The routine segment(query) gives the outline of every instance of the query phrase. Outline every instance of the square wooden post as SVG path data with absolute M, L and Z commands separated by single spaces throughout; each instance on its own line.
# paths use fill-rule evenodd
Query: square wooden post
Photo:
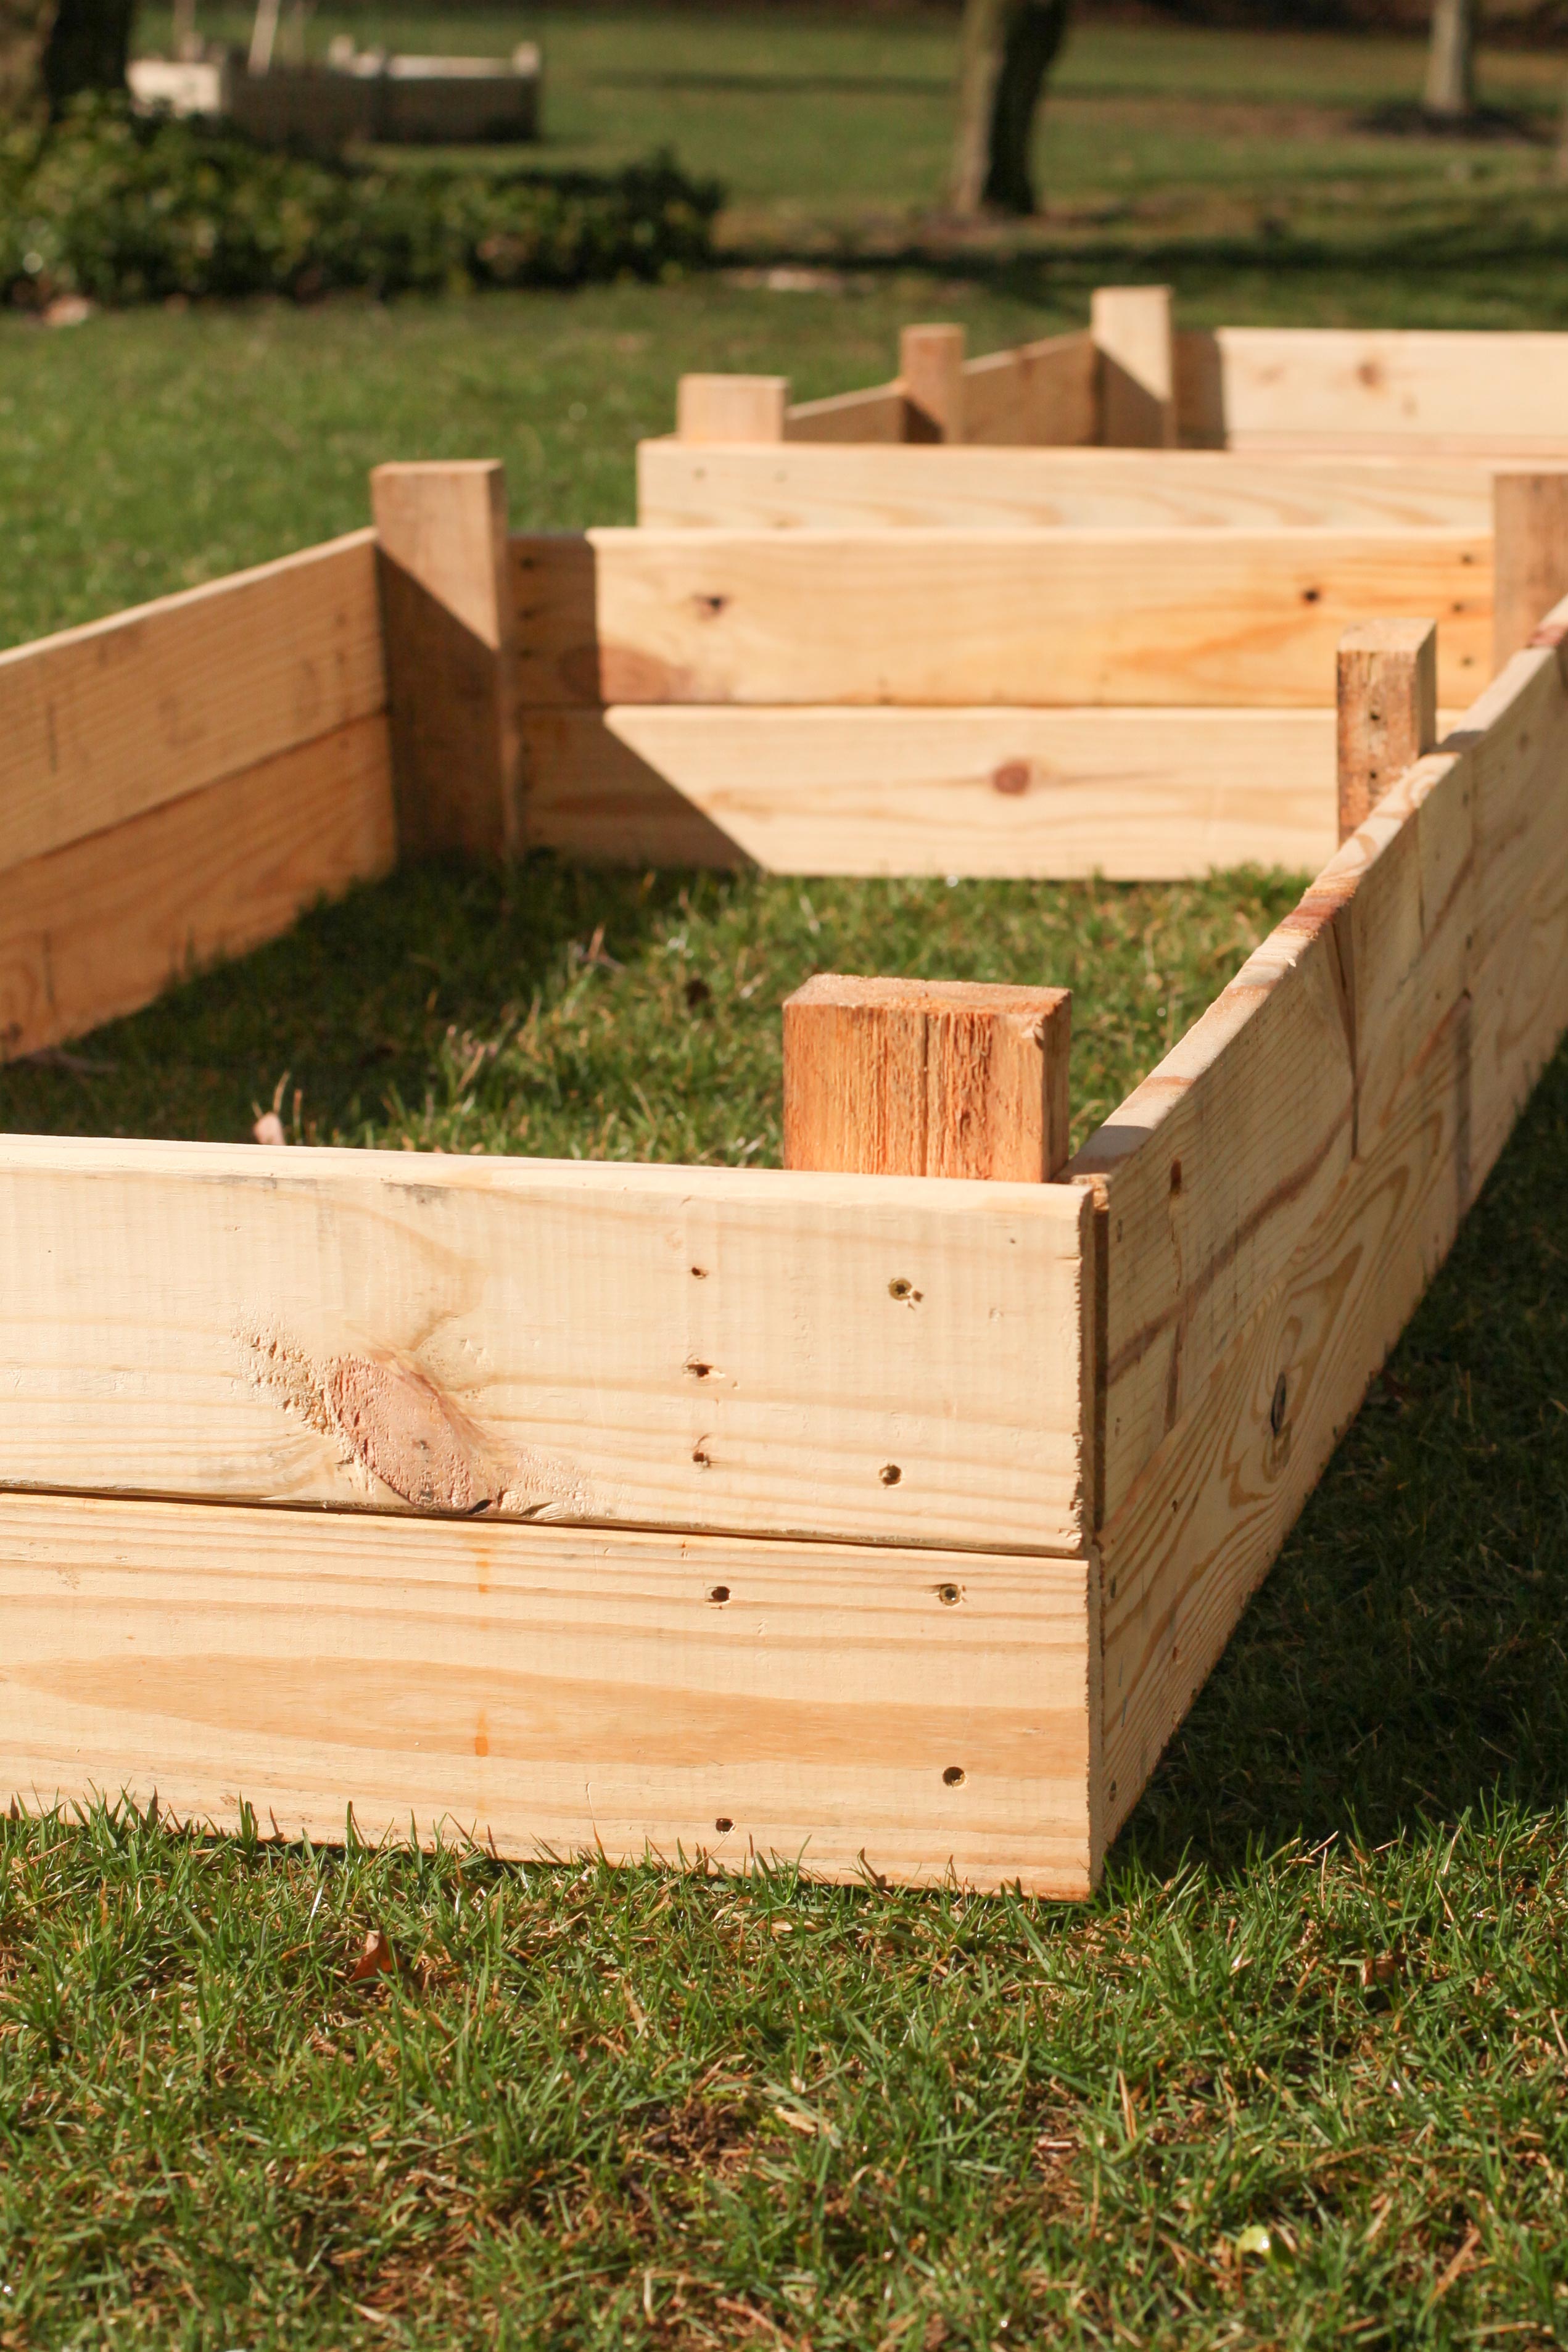
M 1339 640 L 1337 665 L 1337 751 L 1340 840 L 1353 833 L 1397 776 L 1432 748 L 1436 740 L 1436 624 L 1432 620 L 1391 618 L 1352 625 Z
M 1568 591 L 1568 471 L 1518 471 L 1497 473 L 1493 484 L 1494 539 L 1494 668 L 1500 670 L 1514 653 L 1530 643 L 1543 616 Z
M 785 438 L 785 415 L 790 388 L 789 379 L 780 376 L 690 373 L 679 378 L 677 396 L 677 439 L 690 444 L 781 442 Z
M 818 974 L 785 1001 L 784 1010 L 785 1166 L 796 1169 L 1039 1181 L 1052 1178 L 1068 1160 L 1070 992 L 1067 990 Z
M 900 346 L 900 376 L 907 404 L 906 437 L 913 441 L 959 443 L 964 439 L 964 392 L 965 330 L 954 324 L 916 324 L 902 329 Z
M 519 726 L 517 640 L 503 467 L 496 461 L 383 464 L 371 476 L 373 513 L 380 541 L 380 579 L 399 848 L 404 856 L 453 850 L 514 856 L 523 846 L 522 772 Z
M 1171 289 L 1165 286 L 1096 288 L 1091 298 L 1091 333 L 1100 359 L 1100 441 L 1109 446 L 1174 446 L 1178 444 Z

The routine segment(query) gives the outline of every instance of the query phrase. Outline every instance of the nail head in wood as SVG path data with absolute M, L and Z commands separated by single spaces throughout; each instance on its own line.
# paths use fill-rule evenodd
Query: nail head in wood
M 1340 839 L 1354 832 L 1395 779 L 1433 747 L 1436 740 L 1436 624 L 1431 620 L 1390 618 L 1352 625 L 1340 638 L 1337 667 L 1337 745 Z
M 785 1165 L 791 1168 L 879 1174 L 908 1174 L 1027 1181 L 1049 1180 L 1068 1157 L 1070 992 L 1066 990 L 816 974 L 784 1005 Z
M 781 442 L 784 437 L 785 415 L 790 389 L 789 379 L 782 376 L 692 373 L 679 378 L 677 400 L 677 438 L 683 443 L 721 443 Z
M 965 331 L 962 326 L 948 324 L 920 324 L 905 327 L 900 338 L 900 373 L 907 404 L 907 438 L 919 441 L 962 442 L 965 435 L 963 415 Z
M 1512 655 L 1530 643 L 1545 614 L 1568 593 L 1568 470 L 1521 470 L 1496 474 L 1493 483 L 1494 549 L 1494 667 L 1500 670 Z

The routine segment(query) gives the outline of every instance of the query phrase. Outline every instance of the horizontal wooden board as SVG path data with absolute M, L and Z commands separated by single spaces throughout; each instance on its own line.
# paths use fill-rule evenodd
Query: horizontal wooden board
M 1089 1602 L 1085 1562 L 458 1523 L 446 1525 L 205 1507 L 12 1496 L 0 1498 L 0 1797 L 36 1806 L 120 1795 L 229 1829 L 248 1802 L 263 1833 L 342 1840 L 350 1809 L 362 1837 L 468 1836 L 496 1853 L 709 1858 L 728 1869 L 778 1856 L 826 1879 L 891 1878 L 1073 1897 L 1089 1893 Z
M 643 527 L 669 529 L 1092 528 L 1443 528 L 1490 534 L 1492 465 L 1482 459 L 1248 456 L 1218 451 L 931 446 L 919 448 L 686 446 L 673 440 L 646 440 L 638 445 L 638 521 Z
M 366 531 L 0 655 L 0 870 L 114 825 L 383 709 L 385 697 L 374 533 Z
M 1081 1276 L 1087 1229 L 1081 1195 L 1057 1186 L 371 1152 L 15 1138 L 0 1139 L 0 1356 L 7 1382 L 0 1431 L 0 1486 L 513 1517 L 1067 1552 L 1082 1541 L 1087 1470 L 1082 1400 L 1093 1299 Z
M 978 704 L 1325 705 L 1332 700 L 1336 641 L 1348 621 L 1387 614 L 1440 619 L 1439 693 L 1462 708 L 1490 667 L 1490 539 L 1459 532 L 1045 531 L 696 532 L 620 530 L 574 536 L 514 538 L 521 703 Z
M 784 436 L 785 442 L 902 442 L 909 426 L 909 406 L 901 383 L 893 383 L 790 406 L 784 413 Z
M 195 968 L 245 951 L 284 931 L 310 902 L 389 871 L 396 854 L 386 720 L 380 715 L 359 719 L 195 792 L 0 873 L 0 1060 L 54 1044 L 137 1009 Z
M 623 863 L 731 865 L 751 859 L 770 871 L 806 874 L 972 876 L 1176 879 L 1247 862 L 1313 872 L 1335 846 L 1333 717 L 1330 711 L 703 709 L 627 705 L 602 712 L 562 708 L 526 712 L 531 840 L 574 856 Z
M 1221 425 L 1230 446 L 1259 448 L 1276 440 L 1437 445 L 1453 453 L 1468 446 L 1513 454 L 1568 455 L 1568 335 L 1548 332 L 1222 327 L 1213 331 Z
M 1098 438 L 1100 361 L 1092 337 L 1085 331 L 1039 341 L 969 361 L 963 368 L 963 441 L 979 445 L 1088 444 Z

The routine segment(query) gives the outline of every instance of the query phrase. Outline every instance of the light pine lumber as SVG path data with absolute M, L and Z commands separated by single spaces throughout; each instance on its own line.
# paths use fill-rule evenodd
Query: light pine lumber
M 286 930 L 310 903 L 390 870 L 396 852 L 386 720 L 376 714 L 80 840 L 26 861 L 0 876 L 0 1060 L 60 1043 L 143 1005 L 195 969 L 246 951 Z
M 1431 621 L 1391 619 L 1353 624 L 1340 640 L 1337 666 L 1337 761 L 1340 834 L 1342 840 L 1360 825 L 1396 777 L 1434 747 L 1436 736 L 1436 627 Z
M 0 1800 L 36 1808 L 124 1794 L 177 1818 L 232 1831 L 247 1803 L 262 1833 L 342 1842 L 348 1821 L 369 1841 L 459 1836 L 512 1858 L 548 1853 L 747 1868 L 775 1856 L 816 1877 L 856 1883 L 868 1869 L 900 1881 L 1079 1898 L 1089 1893 L 1089 1591 L 1085 1562 L 583 1530 L 10 1495 L 0 1498 Z
M 264 566 L 0 654 L 0 872 L 111 827 L 383 709 L 385 692 L 373 533 L 363 531 Z
M 753 709 L 621 706 L 604 711 L 559 708 L 524 711 L 531 841 L 579 857 L 622 864 L 757 865 L 782 873 L 974 876 L 1181 880 L 1246 863 L 1313 872 L 1335 846 L 1333 714 L 1324 710 Z
M 1053 1179 L 1068 1160 L 1071 992 L 1058 989 L 814 974 L 783 1004 L 784 1165 L 878 1174 L 1041 1182 Z
M 947 324 L 920 324 L 904 327 L 900 337 L 900 378 L 907 403 L 905 437 L 911 442 L 962 443 L 965 438 L 965 332 L 962 326 Z
M 1493 464 L 1482 458 L 1252 457 L 1217 451 L 1030 447 L 926 447 L 916 455 L 875 446 L 758 448 L 690 447 L 668 437 L 638 444 L 638 521 L 644 528 L 829 529 L 1044 527 L 1144 529 L 1205 527 L 1447 528 L 1482 535 L 1491 529 Z M 991 368 L 989 359 L 966 371 L 966 410 L 971 439 L 1002 442 L 1005 434 L 976 430 L 977 367 Z
M 1096 288 L 1091 298 L 1091 336 L 1100 356 L 1100 438 L 1106 446 L 1170 447 L 1176 444 L 1177 427 L 1171 289 L 1164 286 Z
M 783 442 L 790 381 L 783 376 L 710 374 L 686 374 L 678 379 L 677 438 L 683 445 Z
M 1568 591 L 1568 470 L 1551 472 L 1499 472 L 1494 479 L 1494 668 L 1499 670 L 1516 653 L 1529 644 L 1546 614 Z
M 1458 454 L 1467 448 L 1525 456 L 1568 456 L 1568 336 L 1559 333 L 1401 330 L 1221 328 L 1213 332 L 1211 419 L 1215 406 L 1228 446 L 1257 449 L 1312 442 L 1322 447 L 1416 446 Z
M 1078 332 L 1042 340 L 966 362 L 963 372 L 964 440 L 982 445 L 1079 445 L 1094 443 L 1099 432 L 1099 359 L 1091 334 Z
M 1084 1404 L 1095 1300 L 1082 1276 L 1087 1223 L 1079 1195 L 1059 1187 L 336 1150 L 0 1139 L 0 1351 L 8 1386 L 0 1427 L 0 1486 L 415 1511 L 1067 1553 L 1080 1546 L 1090 1473 Z
M 1175 705 L 1313 707 L 1331 698 L 1336 641 L 1351 619 L 1425 611 L 1441 619 L 1439 693 L 1462 709 L 1490 658 L 1490 546 L 1487 537 L 1458 532 L 1048 531 L 689 532 L 615 530 L 513 540 L 523 704 L 612 703 Z
M 439 462 L 377 466 L 371 478 L 386 652 L 389 709 L 400 844 L 405 857 L 449 850 L 510 857 L 520 851 L 523 838 L 522 779 L 517 715 L 517 639 L 503 468 L 496 461 Z
M 908 404 L 901 381 L 805 403 L 793 404 L 785 413 L 784 438 L 787 442 L 902 443 L 908 436 Z

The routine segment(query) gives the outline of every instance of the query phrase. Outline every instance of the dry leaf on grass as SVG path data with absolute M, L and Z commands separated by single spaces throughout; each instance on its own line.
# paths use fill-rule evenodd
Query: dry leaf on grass
M 366 1933 L 362 1951 L 349 1972 L 348 1981 L 352 1983 L 363 1981 L 395 1972 L 396 1963 L 390 1941 L 382 1930 L 373 1930 Z

